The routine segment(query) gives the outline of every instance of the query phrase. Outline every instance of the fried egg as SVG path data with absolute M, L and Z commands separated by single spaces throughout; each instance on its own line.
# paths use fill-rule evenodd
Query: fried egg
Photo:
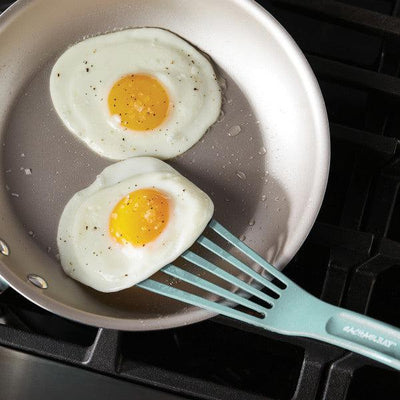
M 56 111 L 68 129 L 98 154 L 111 159 L 120 160 L 136 156 L 154 156 L 161 159 L 172 158 L 184 152 L 194 145 L 217 119 L 221 110 L 221 94 L 216 74 L 207 58 L 187 42 L 171 32 L 157 28 L 137 28 L 107 34 L 87 39 L 74 45 L 62 54 L 53 67 L 50 79 L 50 93 Z
M 58 227 L 58 245 L 61 263 L 64 270 L 68 275 L 86 285 L 103 292 L 113 292 L 128 288 L 147 278 L 178 257 L 193 244 L 205 228 L 212 216 L 214 207 L 210 197 L 163 161 L 149 157 L 138 157 L 118 162 L 102 171 L 93 184 L 74 195 L 64 209 Z

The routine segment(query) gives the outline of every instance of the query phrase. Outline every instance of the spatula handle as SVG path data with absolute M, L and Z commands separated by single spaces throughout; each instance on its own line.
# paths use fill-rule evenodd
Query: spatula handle
M 400 371 L 400 329 L 360 314 L 340 308 L 327 305 L 333 312 L 326 322 L 323 340 L 336 345 L 363 355 Z

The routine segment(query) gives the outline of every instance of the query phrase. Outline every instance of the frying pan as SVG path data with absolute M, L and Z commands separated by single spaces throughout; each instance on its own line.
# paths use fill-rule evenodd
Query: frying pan
M 281 270 L 298 250 L 313 225 L 324 195 L 329 167 L 329 133 L 325 108 L 317 82 L 303 55 L 286 31 L 260 6 L 250 0 L 204 0 L 196 2 L 186 0 L 19 0 L 0 17 L 0 82 L 2 97 L 0 107 L 1 163 L 0 186 L 0 274 L 9 285 L 36 304 L 64 317 L 91 325 L 124 330 L 148 330 L 168 328 L 196 322 L 212 316 L 209 312 L 133 288 L 115 294 L 101 294 L 82 285 L 64 274 L 57 258 L 56 234 L 59 217 L 66 203 L 73 194 L 91 183 L 99 172 L 112 162 L 96 155 L 66 130 L 53 108 L 49 92 L 50 71 L 57 58 L 72 44 L 89 36 L 130 27 L 154 26 L 168 29 L 185 38 L 212 58 L 223 87 L 224 105 L 220 119 L 193 148 L 169 163 L 213 197 L 216 209 L 215 218 Z M 168 284 L 181 285 L 174 281 Z

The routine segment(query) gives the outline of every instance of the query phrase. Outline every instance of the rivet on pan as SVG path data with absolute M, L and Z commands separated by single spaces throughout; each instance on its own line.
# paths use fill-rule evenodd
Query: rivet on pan
M 43 289 L 47 289 L 48 287 L 48 285 L 46 281 L 41 277 L 35 274 L 29 274 L 27 277 L 30 282 L 37 287 Z
M 7 245 L 4 241 L 0 239 L 0 253 L 5 256 L 8 256 L 10 253 L 10 251 Z

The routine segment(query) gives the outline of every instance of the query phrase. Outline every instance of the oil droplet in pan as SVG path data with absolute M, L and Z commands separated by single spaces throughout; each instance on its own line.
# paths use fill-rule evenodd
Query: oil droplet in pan
M 261 147 L 258 152 L 259 155 L 264 155 L 266 154 L 266 150 L 265 147 Z
M 237 171 L 236 174 L 237 177 L 242 180 L 245 180 L 247 177 L 245 173 L 241 171 Z
M 238 125 L 234 125 L 236 126 L 233 126 L 228 130 L 227 135 L 231 137 L 234 137 L 240 134 L 241 130 L 241 127 Z

